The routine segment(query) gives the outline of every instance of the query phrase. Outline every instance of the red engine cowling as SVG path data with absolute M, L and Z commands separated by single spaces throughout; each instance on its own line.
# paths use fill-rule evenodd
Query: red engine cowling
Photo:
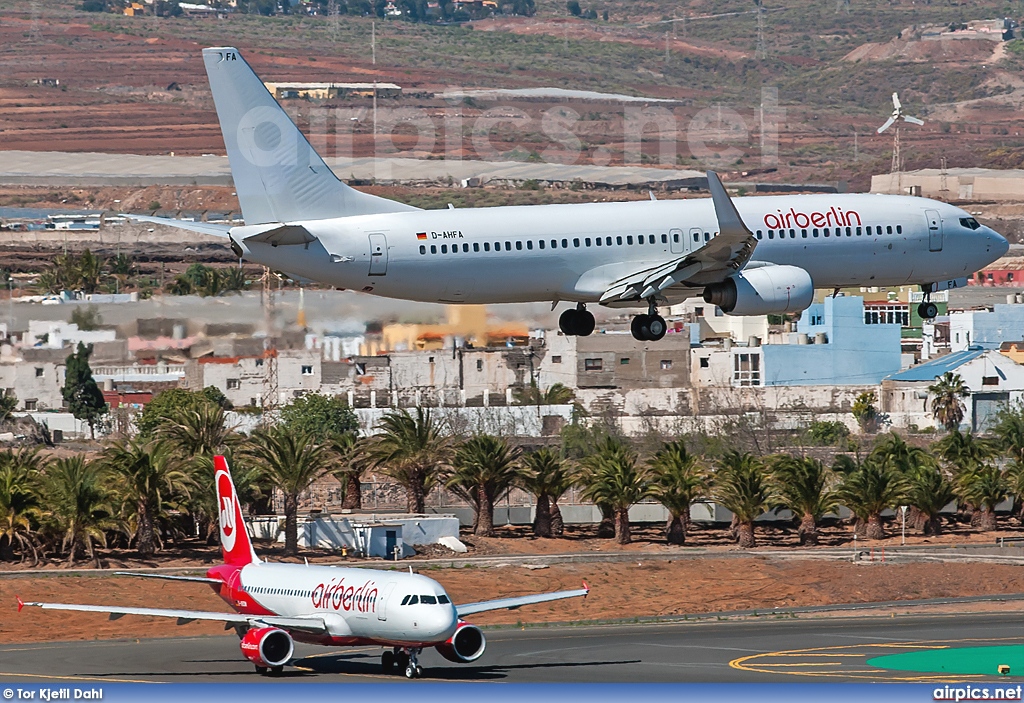
M 460 622 L 453 636 L 443 644 L 436 646 L 436 650 L 447 660 L 457 663 L 468 663 L 479 659 L 485 651 L 486 641 L 483 633 L 478 627 L 464 622 Z
M 245 657 L 257 666 L 264 667 L 282 666 L 291 659 L 294 648 L 292 638 L 286 631 L 271 627 L 248 630 L 240 642 L 241 650 Z

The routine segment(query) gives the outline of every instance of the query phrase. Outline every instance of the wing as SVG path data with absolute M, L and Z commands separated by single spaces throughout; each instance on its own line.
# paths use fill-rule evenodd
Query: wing
M 743 222 L 717 174 L 709 170 L 707 176 L 720 232 L 702 247 L 667 263 L 641 270 L 617 280 L 605 291 L 600 300 L 601 304 L 611 306 L 635 303 L 642 300 L 661 297 L 663 292 L 675 286 L 697 287 L 722 280 L 741 268 L 749 261 L 757 244 L 757 240 Z
M 326 633 L 327 629 L 323 619 L 314 617 L 306 618 L 271 616 L 258 616 L 235 613 L 130 607 L 89 605 L 39 602 L 24 602 L 18 597 L 18 611 L 27 606 L 51 610 L 104 613 L 109 614 L 111 619 L 115 620 L 126 615 L 133 615 L 170 618 L 175 619 L 179 625 L 198 620 L 223 622 L 229 626 L 273 626 L 288 630 L 296 630 L 315 633 Z
M 589 587 L 584 581 L 582 589 L 563 591 L 532 595 L 506 598 L 460 605 L 456 606 L 457 613 L 460 618 L 467 615 L 501 609 L 516 609 L 525 605 L 535 604 L 576 597 L 586 597 L 589 592 Z
M 218 579 L 202 577 L 195 577 L 145 573 L 127 572 L 114 572 L 115 575 L 121 575 L 140 578 L 147 578 L 200 583 L 208 584 L 218 586 L 222 585 L 224 582 Z
M 123 214 L 122 216 L 133 221 L 144 222 L 164 225 L 215 236 L 228 238 L 231 226 L 219 224 L 203 222 L 197 222 L 167 218 L 155 217 L 130 214 Z

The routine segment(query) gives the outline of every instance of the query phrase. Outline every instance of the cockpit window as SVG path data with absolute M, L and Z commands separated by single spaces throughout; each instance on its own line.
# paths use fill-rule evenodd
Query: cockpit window
M 411 597 L 409 601 L 409 605 L 411 605 L 418 604 L 419 600 L 419 597 L 415 595 L 411 596 Z
M 448 596 L 442 594 L 437 597 L 438 599 L 438 603 L 441 604 L 449 604 L 450 600 Z
M 967 217 L 965 218 L 960 218 L 960 224 L 964 227 L 973 230 L 977 230 L 981 226 L 975 218 L 971 217 Z
M 420 602 L 423 604 L 432 604 L 432 605 L 437 603 L 437 598 L 433 595 L 420 595 Z
M 410 595 L 406 595 L 403 599 L 401 603 L 403 606 L 408 604 L 410 599 Z

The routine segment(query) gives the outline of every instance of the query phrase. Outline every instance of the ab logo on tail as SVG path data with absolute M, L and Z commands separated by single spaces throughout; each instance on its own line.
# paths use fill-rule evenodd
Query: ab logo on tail
M 236 538 L 235 523 L 235 501 L 233 488 L 230 478 L 226 472 L 218 471 L 216 475 L 216 479 L 219 507 L 219 521 L 222 544 L 225 551 L 229 553 L 233 550 Z

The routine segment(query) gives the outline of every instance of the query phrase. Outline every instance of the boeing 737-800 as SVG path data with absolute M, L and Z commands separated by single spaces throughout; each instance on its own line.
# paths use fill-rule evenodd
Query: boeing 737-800
M 966 277 L 1006 253 L 1008 241 L 957 206 L 918 197 L 864 194 L 764 196 L 731 200 L 716 173 L 708 172 L 709 199 L 424 210 L 354 190 L 336 178 L 235 48 L 205 48 L 203 55 L 245 225 L 232 227 L 139 216 L 135 218 L 228 237 L 236 255 L 304 280 L 400 299 L 449 303 L 574 302 L 560 317 L 560 328 L 564 334 L 588 335 L 595 325 L 587 304 L 648 309 L 634 317 L 631 331 L 638 340 L 659 340 L 667 331 L 657 307 L 700 295 L 729 315 L 753 315 L 799 311 L 810 305 L 815 288 L 919 284 L 925 294 L 965 284 Z M 937 308 L 926 299 L 919 309 L 923 317 L 934 317 Z
M 294 641 L 329 646 L 378 645 L 386 648 L 382 655 L 382 668 L 387 674 L 397 667 L 410 679 L 423 675 L 417 658 L 424 648 L 433 647 L 450 662 L 465 663 L 476 661 L 485 652 L 484 632 L 461 618 L 477 613 L 588 595 L 586 583 L 581 589 L 455 605 L 440 584 L 427 577 L 409 572 L 294 564 L 264 563 L 256 556 L 244 524 L 241 510 L 225 458 L 220 455 L 214 458 L 220 532 L 224 564 L 208 570 L 205 577 L 130 573 L 126 575 L 209 584 L 236 613 L 36 602 L 24 602 L 18 597 L 18 610 L 30 605 L 46 609 L 107 613 L 114 619 L 127 614 L 173 618 L 180 624 L 197 620 L 218 621 L 237 630 L 243 655 L 254 664 L 258 674 L 279 673 L 293 657 Z

